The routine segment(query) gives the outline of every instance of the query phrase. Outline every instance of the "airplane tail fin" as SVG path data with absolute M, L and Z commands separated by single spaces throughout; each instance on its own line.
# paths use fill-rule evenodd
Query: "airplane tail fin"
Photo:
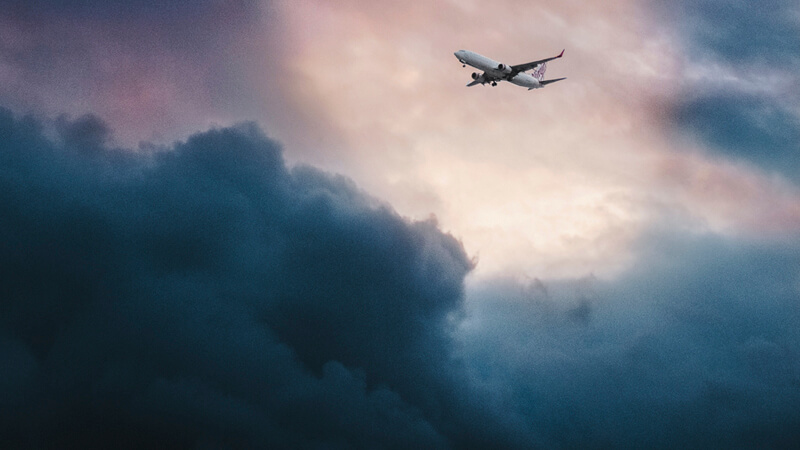
M 562 78 L 560 78 L 548 80 L 539 81 L 542 86 L 566 79 L 566 77 Z
M 546 62 L 541 64 L 533 71 L 532 76 L 538 80 L 541 83 L 544 78 L 544 75 L 547 67 L 547 63 Z

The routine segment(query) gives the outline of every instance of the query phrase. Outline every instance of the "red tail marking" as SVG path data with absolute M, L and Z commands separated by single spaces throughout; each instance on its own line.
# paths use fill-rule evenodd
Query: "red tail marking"
M 545 70 L 546 72 L 547 63 L 543 63 L 532 73 L 533 77 L 540 81 L 541 82 L 544 78 Z

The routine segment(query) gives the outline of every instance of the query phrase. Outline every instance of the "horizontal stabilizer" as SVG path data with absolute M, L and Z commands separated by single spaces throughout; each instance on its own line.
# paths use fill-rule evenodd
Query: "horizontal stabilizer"
M 560 78 L 548 80 L 544 80 L 539 83 L 544 86 L 545 85 L 559 81 L 566 79 L 566 77 L 562 78 Z

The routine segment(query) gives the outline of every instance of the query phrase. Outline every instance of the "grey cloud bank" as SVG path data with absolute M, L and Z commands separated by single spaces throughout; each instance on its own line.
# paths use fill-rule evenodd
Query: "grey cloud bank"
M 498 280 L 464 293 L 464 278 L 473 266 L 459 242 L 429 222 L 409 222 L 356 188 L 351 181 L 307 167 L 287 169 L 278 146 L 252 125 L 210 130 L 169 147 L 138 151 L 110 148 L 111 130 L 96 116 L 57 120 L 51 132 L 38 120 L 1 111 L 0 122 L 0 432 L 11 447 L 162 447 L 425 448 L 696 447 L 784 447 L 798 444 L 800 424 L 800 251 L 796 244 L 742 243 L 715 237 L 659 232 L 641 238 L 638 267 L 613 283 L 593 279 L 520 283 Z
M 95 116 L 60 122 L 58 140 L 44 138 L 41 124 L 32 118 L 16 119 L 5 109 L 0 116 L 0 265 L 4 298 L 0 306 L 0 429 L 7 445 L 23 447 L 163 447 L 208 446 L 375 447 L 440 446 L 459 437 L 446 428 L 465 428 L 445 410 L 466 411 L 452 387 L 447 315 L 461 306 L 463 276 L 472 268 L 459 243 L 428 222 L 410 223 L 357 190 L 350 181 L 308 168 L 286 169 L 277 146 L 251 125 L 205 132 L 169 149 L 145 154 L 106 148 L 108 129 Z

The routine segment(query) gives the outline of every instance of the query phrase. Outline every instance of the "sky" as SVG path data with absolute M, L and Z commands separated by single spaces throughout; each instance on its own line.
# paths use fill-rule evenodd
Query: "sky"
M 800 443 L 800 55 L 800 6 L 794 1 L 659 1 L 559 2 L 446 0 L 425 2 L 284 0 L 112 1 L 0 0 L 0 434 L 15 447 L 354 448 L 793 447 Z M 463 48 L 512 65 L 565 53 L 548 65 L 547 77 L 568 79 L 533 92 L 511 85 L 466 87 L 471 75 L 452 55 Z

